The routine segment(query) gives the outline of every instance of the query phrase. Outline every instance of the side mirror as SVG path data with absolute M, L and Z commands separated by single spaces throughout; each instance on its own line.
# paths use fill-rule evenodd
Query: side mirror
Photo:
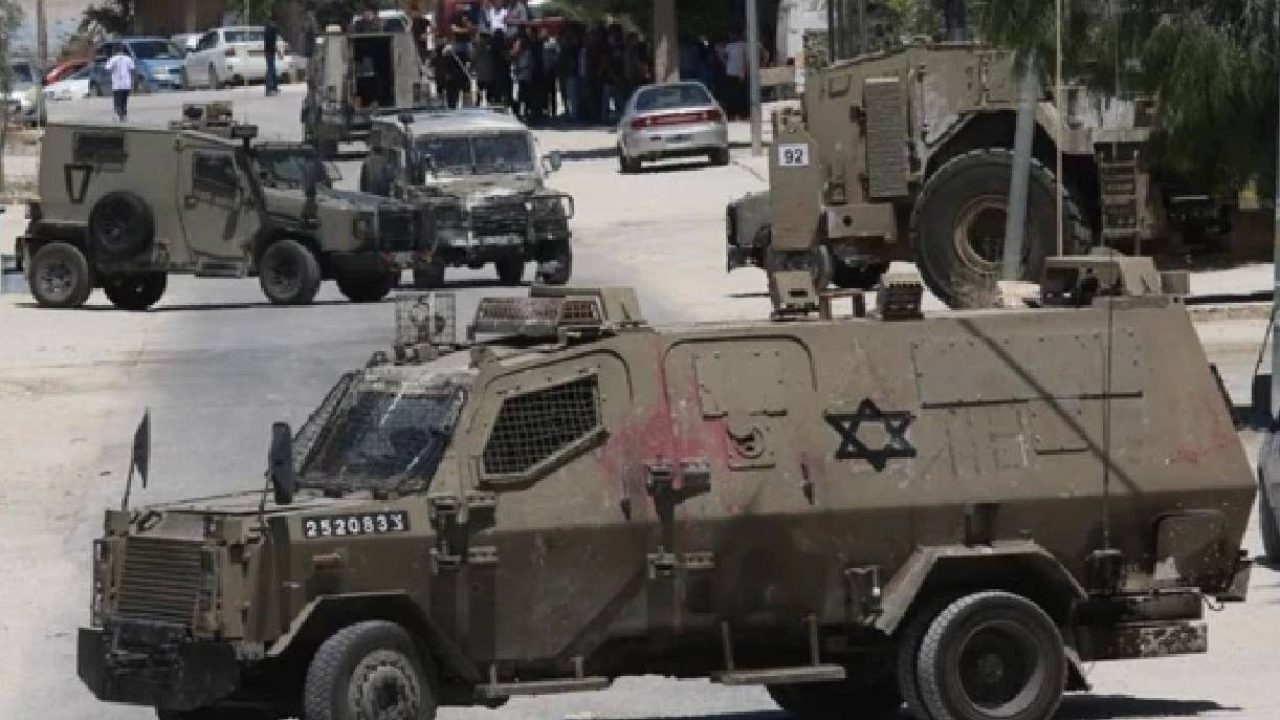
M 291 503 L 296 489 L 296 471 L 293 464 L 293 437 L 290 425 L 284 422 L 276 422 L 272 424 L 268 463 L 268 477 L 273 487 L 275 504 L 280 505 L 287 505 Z
M 560 151 L 552 151 L 543 158 L 543 164 L 546 172 L 551 173 L 560 171 L 562 164 L 562 156 Z

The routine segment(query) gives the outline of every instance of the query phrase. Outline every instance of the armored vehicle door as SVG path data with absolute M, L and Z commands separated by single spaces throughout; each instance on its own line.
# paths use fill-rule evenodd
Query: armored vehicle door
M 653 524 L 647 520 L 643 484 L 628 486 L 626 478 L 635 477 L 620 446 L 631 438 L 619 438 L 635 410 L 637 379 L 618 354 L 596 351 L 494 377 L 472 395 L 479 403 L 466 431 L 459 434 L 459 452 L 473 479 L 460 500 L 434 487 L 431 500 L 444 551 L 437 551 L 433 617 L 454 621 L 471 657 L 484 663 L 531 658 L 564 658 L 585 652 L 618 627 L 637 633 L 645 629 L 642 609 L 634 601 L 643 597 L 646 549 Z M 448 509 L 465 505 L 466 515 Z
M 178 207 L 183 233 L 192 256 L 197 264 L 196 271 L 217 274 L 242 274 L 245 268 L 236 261 L 247 261 L 250 246 L 263 224 L 260 200 L 256 193 L 256 186 L 237 159 L 237 151 L 231 146 L 210 142 L 185 134 L 179 137 Z M 228 267 L 227 262 L 237 263 Z
M 724 618 L 774 622 L 781 618 L 801 618 L 817 610 L 827 558 L 819 542 L 798 540 L 793 528 L 797 517 L 814 509 L 811 488 L 805 487 L 813 470 L 794 448 L 814 414 L 803 411 L 814 406 L 815 381 L 811 351 L 798 337 L 747 337 L 689 340 L 671 346 L 662 364 L 671 423 L 673 453 L 666 466 L 651 467 L 648 481 L 662 528 L 662 547 L 650 549 L 651 598 L 665 597 L 670 606 L 649 608 L 655 624 L 672 623 L 678 629 Z

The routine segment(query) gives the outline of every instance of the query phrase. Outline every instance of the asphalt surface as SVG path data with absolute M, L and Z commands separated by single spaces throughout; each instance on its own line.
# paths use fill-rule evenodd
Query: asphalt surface
M 351 305 L 327 284 L 313 307 L 279 308 L 266 304 L 254 280 L 202 280 L 178 277 L 153 312 L 134 314 L 114 311 L 98 293 L 85 310 L 40 310 L 25 296 L 0 295 L 0 548 L 0 720 L 138 720 L 152 716 L 148 710 L 101 705 L 75 677 L 75 628 L 87 621 L 89 541 L 99 533 L 102 508 L 119 503 L 133 427 L 145 408 L 152 414 L 153 464 L 150 487 L 135 489 L 135 504 L 261 486 L 270 422 L 301 422 L 343 370 L 363 364 L 374 350 L 387 347 L 393 335 L 392 304 Z M 575 284 L 632 284 L 638 286 L 648 316 L 659 323 L 765 317 L 764 277 L 752 270 L 725 275 L 722 254 L 724 201 L 763 187 L 761 161 L 738 150 L 728 169 L 682 165 L 626 178 L 616 173 L 611 136 L 603 131 L 560 132 L 538 132 L 544 150 L 561 149 L 569 161 L 552 183 L 577 196 Z M 1097 694 L 1067 698 L 1058 717 L 1079 720 L 1217 717 L 1262 720 L 1280 717 L 1280 693 L 1275 683 L 1279 591 L 1274 570 L 1257 568 L 1249 602 L 1210 616 L 1211 651 L 1207 656 L 1097 665 L 1090 674 Z M 682 718 L 769 720 L 784 718 L 761 689 L 730 689 L 704 682 L 645 677 L 623 679 L 604 692 L 513 701 L 500 710 L 442 710 L 440 718 L 511 720 Z M 217 97 L 237 102 L 237 115 L 261 126 L 263 137 L 297 138 L 299 86 L 275 98 L 262 98 L 260 88 L 141 97 L 133 100 L 133 121 L 163 123 L 176 116 L 181 102 Z M 1234 395 L 1245 394 L 1265 319 L 1250 314 L 1200 326 L 1212 359 L 1221 365 Z M 491 270 L 451 272 L 448 279 L 464 319 L 482 295 L 520 291 L 493 286 Z M 108 117 L 109 101 L 97 99 L 54 106 L 53 119 Z M 347 185 L 353 184 L 358 164 L 354 158 L 340 163 Z M 1260 551 L 1255 531 L 1247 547 Z M 12 217 L 2 227 L 12 235 Z

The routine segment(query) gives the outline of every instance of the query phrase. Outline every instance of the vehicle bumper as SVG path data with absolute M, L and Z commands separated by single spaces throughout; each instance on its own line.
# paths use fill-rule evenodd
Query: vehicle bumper
M 623 135 L 622 146 L 627 156 L 633 159 L 648 160 L 704 155 L 711 151 L 728 149 L 728 126 L 717 123 L 704 123 L 696 125 L 688 125 L 626 130 Z
M 150 706 L 181 711 L 209 705 L 233 693 L 240 685 L 241 669 L 232 646 L 226 643 L 185 641 L 154 628 L 122 632 L 122 627 L 110 633 L 98 628 L 79 628 L 77 658 L 78 675 L 94 695 L 102 701 Z M 149 633 L 153 637 L 126 637 L 131 634 L 136 636 Z
M 473 233 L 469 232 L 452 237 L 441 237 L 436 251 L 441 259 L 452 265 L 464 265 L 481 264 L 518 255 L 532 256 L 534 243 L 528 236 L 515 234 L 491 236 L 477 236 Z
M 1149 658 L 1205 653 L 1208 647 L 1206 623 L 1198 621 L 1176 621 L 1125 623 L 1108 626 L 1078 628 L 1076 633 L 1077 649 L 1082 660 L 1090 661 Z
M 265 57 L 253 57 L 249 58 L 230 59 L 224 63 L 224 70 L 228 78 L 238 76 L 249 82 L 256 81 L 264 81 L 266 76 L 266 64 Z M 277 72 L 279 72 L 282 61 L 277 60 Z

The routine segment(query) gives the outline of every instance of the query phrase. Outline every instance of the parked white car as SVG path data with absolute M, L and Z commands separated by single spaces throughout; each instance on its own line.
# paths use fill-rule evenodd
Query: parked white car
M 215 88 L 265 81 L 266 65 L 264 49 L 264 32 L 262 26 L 237 26 L 212 29 L 201 36 L 194 50 L 185 57 L 182 71 L 184 88 L 207 87 Z M 283 43 L 277 43 L 277 74 L 284 74 L 285 47 Z
M 81 99 L 90 96 L 89 80 L 93 69 L 91 65 L 87 65 L 65 78 L 45 86 L 43 90 L 46 101 L 63 101 Z

